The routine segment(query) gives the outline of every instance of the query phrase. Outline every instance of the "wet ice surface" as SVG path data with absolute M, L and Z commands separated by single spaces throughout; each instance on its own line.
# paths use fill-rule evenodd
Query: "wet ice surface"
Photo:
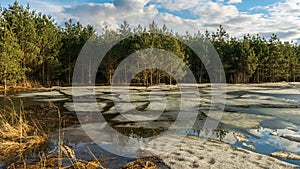
M 200 98 L 184 98 L 188 101 L 182 111 L 188 111 L 194 108 L 198 111 L 198 115 L 195 123 L 191 129 L 186 129 L 181 126 L 172 126 L 180 133 L 187 133 L 193 135 L 202 135 L 205 130 L 211 137 L 222 140 L 236 146 L 260 153 L 269 155 L 273 152 L 284 150 L 300 154 L 299 132 L 300 128 L 300 83 L 279 83 L 277 84 L 259 84 L 237 85 L 227 85 L 226 90 L 226 104 L 224 112 L 217 131 L 211 131 L 211 129 L 203 127 L 207 119 L 214 122 L 218 122 L 214 115 L 209 113 L 211 103 L 215 103 L 211 99 L 211 89 L 209 84 L 203 84 L 199 85 Z M 80 87 L 76 88 L 74 94 L 71 87 L 56 87 L 50 90 L 44 91 L 34 90 L 16 94 L 9 96 L 14 99 L 24 98 L 29 105 L 51 101 L 62 103 L 67 112 L 75 112 L 75 107 L 71 97 L 74 96 L 79 102 L 76 109 L 83 118 L 84 125 L 93 133 L 99 134 L 99 126 L 94 122 L 98 115 L 103 115 L 109 126 L 113 126 L 117 131 L 122 131 L 125 135 L 144 138 L 148 138 L 159 134 L 167 130 L 174 122 L 177 118 L 180 111 L 181 105 L 180 99 L 182 94 L 177 87 L 164 86 L 151 88 L 141 87 L 129 87 L 129 101 L 126 95 L 127 88 L 114 86 L 113 90 L 109 87 L 106 86 L 102 87 Z M 102 152 L 97 147 L 85 133 L 80 126 L 73 126 L 65 129 L 65 139 L 77 149 L 82 149 L 88 147 L 97 152 Z M 251 149 L 235 139 L 232 132 L 239 132 L 245 135 L 251 141 L 246 144 L 256 147 L 256 151 Z M 105 133 L 100 137 L 104 144 L 101 146 L 109 146 L 113 145 L 107 134 L 110 133 Z M 299 161 L 286 160 L 289 162 L 300 165 Z M 115 106 L 114 100 L 117 100 L 117 106 Z M 193 93 L 186 93 L 186 97 Z M 218 106 L 214 106 L 213 109 L 218 109 Z M 90 103 L 96 101 L 95 105 Z M 222 133 L 217 133 L 221 131 L 227 131 Z M 166 99 L 162 99 L 165 95 Z
M 275 84 L 243 85 L 235 86 L 237 85 L 229 85 L 227 88 L 227 99 L 225 111 L 221 123 L 230 126 L 226 128 L 231 128 L 237 130 L 242 129 L 246 129 L 244 133 L 249 137 L 251 144 L 256 147 L 255 153 L 256 152 L 269 155 L 273 152 L 283 150 L 300 154 L 300 144 L 296 141 L 300 135 L 299 131 L 300 127 L 300 83 L 286 84 Z M 248 149 L 250 149 L 237 142 L 233 145 Z M 286 160 L 289 162 L 300 165 L 299 161 Z M 277 135 L 272 135 L 273 131 L 281 133 Z

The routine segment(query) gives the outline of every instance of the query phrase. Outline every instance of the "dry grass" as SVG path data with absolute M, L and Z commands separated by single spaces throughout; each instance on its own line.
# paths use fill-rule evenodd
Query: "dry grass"
M 9 169 L 25 168 L 28 169 L 46 169 L 50 168 L 69 169 L 97 169 L 99 168 L 104 169 L 100 162 L 90 150 L 89 151 L 95 160 L 91 161 L 86 161 L 77 159 L 74 152 L 72 148 L 64 144 L 63 139 L 64 134 L 61 131 L 63 120 L 61 113 L 58 107 L 54 103 L 49 103 L 49 108 L 53 108 L 57 110 L 58 120 L 59 125 L 58 132 L 58 146 L 52 151 L 47 154 L 41 153 L 39 161 L 35 162 L 28 162 L 26 161 L 13 163 L 8 166 Z M 0 120 L 3 119 L 2 122 L 3 129 L 0 132 L 0 138 L 4 138 L 6 145 L 3 144 L 3 153 L 8 151 L 15 152 L 20 149 L 22 152 L 37 145 L 43 144 L 46 139 L 43 135 L 39 135 L 37 131 L 33 131 L 34 128 L 32 127 L 25 121 L 21 110 L 19 116 L 16 116 L 16 112 L 11 110 L 7 111 L 14 114 L 9 118 L 12 120 L 7 120 L 6 116 L 0 116 Z M 63 166 L 63 160 L 67 160 L 72 164 L 68 166 Z M 15 134 L 9 134 L 13 132 Z M 8 150 L 4 150 L 4 146 L 6 149 Z M 8 114 L 7 112 L 4 114 Z M 32 133 L 31 135 L 28 133 Z
M 39 81 L 35 80 L 32 80 L 26 79 L 22 82 L 22 86 L 27 88 L 40 87 L 42 86 Z
M 22 159 L 24 151 L 29 150 L 46 142 L 47 136 L 37 125 L 30 125 L 32 122 L 29 124 L 25 117 L 23 108 L 21 107 L 17 113 L 12 105 L 12 107 L 7 107 L 3 109 L 0 109 L 0 161 L 4 161 L 8 158 L 14 159 L 19 156 Z M 50 169 L 54 168 L 65 169 L 106 169 L 101 164 L 106 160 L 100 160 L 93 154 L 91 150 L 87 148 L 88 152 L 95 159 L 91 161 L 86 161 L 78 159 L 73 149 L 66 144 L 65 144 L 63 140 L 64 134 L 61 130 L 63 122 L 63 117 L 62 119 L 61 113 L 58 107 L 52 103 L 49 103 L 49 108 L 57 109 L 58 121 L 59 126 L 58 131 L 58 144 L 56 148 L 46 154 L 42 151 L 38 161 L 33 162 L 29 162 L 23 159 L 23 161 L 21 160 L 14 161 L 7 166 L 8 169 L 17 169 L 21 168 L 28 169 Z M 152 162 L 139 159 L 135 161 L 127 164 L 121 168 L 132 169 L 155 169 L 159 167 Z M 70 165 L 63 164 L 65 162 Z
M 8 159 L 8 158 L 12 158 L 20 155 L 27 150 L 42 144 L 46 141 L 47 135 L 35 126 L 31 126 L 25 118 L 24 115 L 24 111 L 21 107 L 17 113 L 13 106 L 11 107 L 7 107 L 0 110 L 0 161 L 4 161 Z
M 135 160 L 137 161 L 131 162 L 127 164 L 122 167 L 124 169 L 157 169 L 158 167 L 157 165 L 150 161 L 148 161 L 144 160 L 140 159 Z
M 39 161 L 35 162 L 28 163 L 28 162 L 19 163 L 10 165 L 7 169 L 17 169 L 21 168 L 32 169 L 50 169 L 54 168 L 65 169 L 106 169 L 101 165 L 100 160 L 96 159 L 92 161 L 88 161 L 80 160 L 76 158 L 75 153 L 71 148 L 65 145 L 61 145 L 60 150 L 61 148 L 61 154 L 56 155 L 50 154 L 46 155 L 44 154 L 41 156 Z M 62 159 L 69 160 L 71 164 L 72 165 L 64 166 L 60 165 L 60 161 L 64 160 Z M 53 153 L 57 154 L 55 152 L 58 148 L 58 147 L 51 153 Z

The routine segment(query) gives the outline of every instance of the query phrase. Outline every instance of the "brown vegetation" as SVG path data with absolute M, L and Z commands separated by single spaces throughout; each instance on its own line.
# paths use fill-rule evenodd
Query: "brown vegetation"
M 157 165 L 152 162 L 143 160 L 141 159 L 139 159 L 135 160 L 137 161 L 131 162 L 127 164 L 122 167 L 124 169 L 157 169 L 158 167 Z
M 4 161 L 11 157 L 20 155 L 27 150 L 42 144 L 46 141 L 47 135 L 35 126 L 29 125 L 28 121 L 25 118 L 24 111 L 21 107 L 19 112 L 17 113 L 15 109 L 7 107 L 0 110 L 0 161 Z
M 6 107 L 0 110 L 0 162 L 7 162 L 7 168 L 12 169 L 20 168 L 33 169 L 39 169 L 41 168 L 46 169 L 50 168 L 71 169 L 106 169 L 101 164 L 106 161 L 97 158 L 88 148 L 88 151 L 95 160 L 89 161 L 85 161 L 77 158 L 73 149 L 66 144 L 64 144 L 63 137 L 64 137 L 63 132 L 60 131 L 63 126 L 65 126 L 65 120 L 58 107 L 52 103 L 35 107 L 36 109 L 32 107 L 27 108 L 26 112 L 21 105 L 19 111 L 16 111 L 12 103 L 12 107 Z M 39 160 L 34 161 L 28 161 L 23 158 L 26 151 L 33 149 L 45 143 L 47 139 L 47 134 L 43 131 L 50 127 L 57 128 L 59 131 L 58 146 L 53 150 L 49 152 L 40 152 Z M 159 167 L 151 161 L 157 161 L 158 159 L 137 159 L 137 160 L 122 166 L 122 168 L 130 169 L 134 169 L 138 168 L 143 169 L 155 169 Z M 38 122 L 31 120 L 31 118 L 37 118 Z M 33 114 L 39 114 L 36 116 Z M 25 119 L 30 119 L 29 121 Z

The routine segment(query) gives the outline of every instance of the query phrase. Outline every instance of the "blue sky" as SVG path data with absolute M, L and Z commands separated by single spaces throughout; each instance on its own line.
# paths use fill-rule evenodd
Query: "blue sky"
M 250 9 L 254 7 L 261 6 L 265 6 L 273 4 L 279 2 L 283 2 L 283 0 L 243 0 L 242 3 L 238 3 L 236 4 L 237 8 L 241 11 L 248 12 L 252 12 L 248 9 Z
M 100 29 L 105 26 L 115 29 L 119 26 L 122 21 L 127 20 L 133 27 L 139 24 L 148 25 L 153 19 L 160 25 L 165 24 L 170 28 L 177 32 L 182 33 L 188 31 L 192 33 L 199 30 L 203 32 L 206 30 L 215 31 L 219 25 L 223 25 L 230 35 L 238 37 L 248 33 L 253 34 L 260 34 L 267 37 L 273 33 L 277 33 L 282 40 L 291 40 L 298 41 L 300 38 L 300 0 L 18 0 L 19 3 L 25 5 L 29 3 L 34 10 L 53 15 L 58 24 L 62 24 L 66 19 L 73 18 L 85 24 L 91 24 Z M 2 7 L 6 7 L 14 2 L 14 0 L 0 1 Z

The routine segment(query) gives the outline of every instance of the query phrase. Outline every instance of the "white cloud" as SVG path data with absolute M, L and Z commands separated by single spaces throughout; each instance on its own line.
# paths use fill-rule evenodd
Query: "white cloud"
M 165 24 L 176 32 L 184 33 L 187 29 L 191 34 L 199 30 L 203 32 L 206 30 L 215 31 L 219 25 L 223 25 L 230 35 L 238 37 L 248 33 L 253 34 L 259 33 L 268 37 L 272 33 L 277 33 L 282 40 L 294 40 L 299 39 L 300 35 L 299 29 L 300 25 L 300 4 L 299 0 L 287 0 L 267 6 L 258 7 L 262 12 L 253 14 L 239 11 L 237 7 L 232 3 L 238 3 L 242 0 L 231 0 L 227 1 L 221 0 L 214 1 L 210 0 L 181 0 L 116 0 L 112 3 L 95 3 L 71 5 L 62 8 L 53 3 L 37 0 L 32 0 L 31 4 L 33 8 L 38 8 L 39 11 L 42 10 L 42 5 L 46 6 L 44 10 L 50 11 L 54 9 L 52 12 L 58 20 L 63 21 L 71 17 L 76 18 L 84 24 L 91 24 L 101 29 L 105 24 L 112 28 L 117 28 L 123 20 L 127 20 L 130 25 L 135 26 L 139 24 L 147 26 L 153 19 L 161 26 Z M 200 17 L 197 19 L 183 19 L 179 13 L 183 10 Z M 159 9 L 166 9 L 173 12 L 171 13 L 166 12 L 158 12 Z
M 293 18 L 295 19 L 300 17 L 300 4 L 299 0 L 286 0 L 286 1 L 274 4 L 274 5 L 267 6 L 267 10 L 269 11 L 271 16 L 277 18 L 282 18 L 284 19 L 289 18 Z
M 268 15 L 266 16 L 266 20 L 268 20 L 267 24 L 266 25 L 267 28 L 265 32 L 269 31 L 270 32 L 274 32 L 278 34 L 283 40 L 295 40 L 299 39 L 300 35 L 299 29 L 300 25 L 300 2 L 297 0 L 284 0 L 286 1 L 276 3 L 265 7 L 265 11 L 266 9 L 268 11 Z M 263 25 L 260 26 L 263 27 Z
M 158 7 L 167 9 L 171 11 L 179 11 L 193 8 L 198 6 L 208 1 L 206 0 L 174 0 L 153 0 L 159 4 Z
M 300 26 L 300 2 L 297 0 L 286 0 L 282 2 L 263 7 L 259 7 L 267 12 L 267 14 L 262 13 L 252 14 L 240 12 L 235 5 L 213 2 L 207 2 L 200 6 L 193 9 L 192 10 L 193 13 L 198 15 L 201 17 L 199 20 L 202 24 L 197 26 L 213 31 L 216 30 L 216 25 L 223 25 L 230 35 L 239 37 L 245 34 L 258 34 L 264 35 L 268 37 L 273 33 L 277 34 L 281 39 L 287 41 L 294 40 L 298 40 L 300 36 L 300 32 L 298 30 Z
M 19 0 L 18 3 L 24 7 L 26 7 L 28 3 L 29 5 L 31 10 L 35 10 L 36 12 L 40 12 L 44 14 L 49 14 L 54 17 L 54 18 L 58 20 L 60 19 L 59 15 L 63 9 L 64 7 L 61 5 L 52 1 L 46 0 Z M 0 1 L 0 6 L 6 8 L 8 8 L 9 5 L 13 5 L 14 1 L 15 0 L 5 0 L 4 2 Z
M 48 13 L 52 13 L 52 14 L 62 11 L 63 7 L 60 5 L 52 2 L 39 0 L 31 0 L 28 2 L 30 5 L 31 9 L 37 10 L 39 12 Z
M 189 19 L 183 19 L 178 16 L 168 13 L 158 13 L 158 6 L 154 4 L 148 4 L 149 0 L 118 0 L 113 3 L 99 4 L 92 3 L 86 4 L 82 4 L 75 6 L 65 8 L 60 15 L 66 18 L 70 17 L 78 20 L 84 24 L 91 24 L 95 26 L 99 30 L 107 25 L 110 28 L 115 29 L 125 20 L 132 26 L 136 26 L 139 24 L 143 25 L 147 27 L 153 20 L 160 26 L 166 24 L 168 28 L 172 28 L 174 32 L 178 32 L 183 33 L 187 31 L 193 32 L 197 31 L 198 27 L 196 27 L 194 21 Z
M 239 12 L 237 8 L 235 6 L 231 5 L 222 5 L 219 3 L 210 1 L 210 2 L 203 3 L 201 6 L 199 6 L 192 10 L 192 13 L 200 16 L 201 18 L 199 19 L 204 20 L 210 22 L 208 21 L 219 22 L 221 25 L 221 22 L 223 22 L 229 19 L 229 18 L 238 16 Z
M 183 19 L 179 17 L 172 14 L 166 13 L 161 13 L 158 15 L 157 16 L 155 21 L 159 24 L 157 25 L 161 26 L 164 24 L 169 28 L 170 28 L 175 32 L 182 33 L 182 34 L 188 31 L 192 33 L 194 33 L 198 31 L 200 27 L 199 27 L 201 24 L 201 22 L 193 20 L 187 19 Z
M 226 3 L 231 4 L 242 3 L 242 0 L 230 0 Z
M 175 16 L 171 14 L 167 13 L 163 13 L 161 17 L 161 18 L 164 22 L 173 23 L 178 25 L 183 24 L 183 22 L 182 18 L 181 18 L 177 16 Z
M 146 7 L 145 5 L 150 1 L 148 0 L 117 0 L 113 3 L 95 4 L 96 3 L 83 4 L 75 6 L 65 8 L 62 13 L 65 17 L 69 16 L 70 17 L 76 18 L 81 22 L 85 24 L 91 24 L 101 29 L 105 26 L 109 26 L 111 28 L 117 28 L 120 23 L 125 20 L 132 24 L 141 23 L 143 24 L 145 22 L 150 23 L 158 12 L 156 8 L 152 5 Z
M 142 9 L 143 9 L 145 5 L 149 2 L 151 1 L 149 0 L 116 0 L 113 2 L 114 6 L 121 8 L 125 8 L 129 10 Z

